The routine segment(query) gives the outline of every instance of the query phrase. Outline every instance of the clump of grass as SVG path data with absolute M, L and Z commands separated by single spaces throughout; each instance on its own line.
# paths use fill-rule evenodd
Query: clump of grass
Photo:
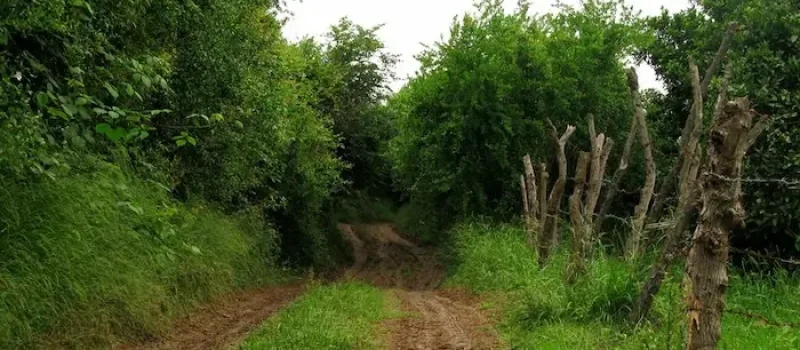
M 503 294 L 504 319 L 499 328 L 510 348 L 564 349 L 680 349 L 684 338 L 685 319 L 681 281 L 683 274 L 681 266 L 672 269 L 654 302 L 652 313 L 654 321 L 636 325 L 628 323 L 627 316 L 645 278 L 650 258 L 633 265 L 616 258 L 600 254 L 591 258 L 587 275 L 571 286 L 563 282 L 568 260 L 568 247 L 562 247 L 542 269 L 537 265 L 535 252 L 527 246 L 524 230 L 518 225 L 501 225 L 472 222 L 457 226 L 452 232 L 455 266 L 446 283 L 462 286 L 477 292 Z M 800 319 L 800 279 L 781 273 L 766 279 L 761 276 L 740 277 L 733 273 L 727 299 L 729 312 L 724 315 L 722 349 L 797 349 L 800 344 L 800 330 L 787 324 Z M 761 319 L 734 313 L 735 308 L 769 319 L 770 324 Z
M 235 217 L 225 215 L 199 202 L 184 204 L 172 200 L 164 187 L 153 182 L 141 180 L 112 164 L 96 161 L 91 169 L 56 179 L 22 184 L 8 181 L 0 184 L 0 323 L 0 349 L 70 348 L 85 349 L 108 348 L 111 343 L 161 335 L 173 319 L 201 303 L 233 289 L 277 280 L 280 275 L 273 262 L 276 252 L 275 233 L 267 229 L 256 213 L 243 213 Z
M 256 331 L 240 346 L 239 350 L 283 350 L 328 349 L 332 350 L 369 349 L 377 349 L 381 346 L 377 326 L 379 321 L 389 317 L 392 312 L 385 307 L 385 295 L 374 287 L 358 282 L 344 283 L 313 287 L 303 296 Z

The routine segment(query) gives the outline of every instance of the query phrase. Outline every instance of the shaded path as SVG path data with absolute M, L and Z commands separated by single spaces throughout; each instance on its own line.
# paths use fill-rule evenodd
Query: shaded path
M 354 263 L 346 273 L 346 278 L 355 278 L 385 289 L 399 300 L 404 311 L 409 313 L 408 317 L 389 320 L 385 322 L 389 337 L 389 348 L 393 350 L 424 349 L 494 349 L 499 346 L 496 335 L 487 313 L 480 308 L 480 299 L 463 291 L 437 289 L 445 276 L 445 267 L 438 262 L 434 250 L 419 247 L 399 236 L 391 224 L 377 224 L 355 225 L 340 224 L 339 229 L 353 247 Z

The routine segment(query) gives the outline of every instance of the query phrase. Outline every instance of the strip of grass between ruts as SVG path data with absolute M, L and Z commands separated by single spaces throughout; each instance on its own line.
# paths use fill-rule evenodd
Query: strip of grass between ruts
M 239 350 L 291 350 L 320 349 L 324 350 L 379 349 L 384 345 L 379 333 L 380 321 L 392 316 L 393 312 L 387 306 L 388 296 L 375 287 L 359 282 L 345 282 L 328 285 L 318 285 L 310 288 L 307 293 L 251 334 L 247 340 L 240 346 Z

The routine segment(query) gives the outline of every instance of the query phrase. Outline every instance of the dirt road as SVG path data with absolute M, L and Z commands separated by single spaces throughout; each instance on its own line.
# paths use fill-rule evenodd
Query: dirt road
M 397 298 L 409 316 L 385 322 L 389 337 L 389 346 L 391 350 L 454 349 L 494 349 L 498 347 L 497 338 L 487 313 L 481 309 L 478 298 L 462 291 L 437 289 L 445 276 L 445 268 L 439 262 L 433 250 L 418 247 L 400 236 L 391 224 L 377 224 L 355 225 L 339 224 L 339 230 L 353 247 L 354 263 L 346 273 L 346 277 L 362 280 L 385 289 Z

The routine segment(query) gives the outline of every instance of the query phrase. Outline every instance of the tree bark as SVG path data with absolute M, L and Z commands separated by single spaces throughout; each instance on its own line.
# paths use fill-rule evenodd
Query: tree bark
M 551 125 L 553 131 L 552 136 L 557 146 L 557 158 L 559 166 L 559 172 L 557 180 L 554 184 L 547 203 L 547 213 L 544 225 L 541 233 L 539 237 L 539 256 L 538 258 L 540 266 L 544 266 L 548 259 L 551 249 L 553 249 L 558 239 L 558 214 L 566 183 L 567 162 L 565 152 L 565 145 L 576 129 L 574 126 L 568 126 L 564 134 L 559 139 L 555 127 Z
M 605 145 L 606 139 L 604 134 L 596 134 L 593 115 L 589 115 L 588 120 L 590 139 L 592 147 L 591 156 L 591 164 L 589 172 L 589 185 L 584 208 L 586 215 L 589 220 L 587 224 L 591 225 L 602 185 L 603 175 L 601 171 L 603 168 L 602 162 L 603 156 L 603 150 Z
M 729 232 L 743 223 L 744 213 L 741 197 L 741 176 L 744 157 L 747 151 L 767 125 L 763 118 L 757 123 L 753 123 L 754 115 L 746 98 L 740 98 L 731 102 L 727 102 L 720 113 L 715 115 L 708 140 L 708 158 L 702 178 L 702 192 L 703 208 L 699 224 L 692 239 L 693 243 L 687 261 L 687 272 L 689 279 L 687 302 L 688 329 L 687 350 L 716 349 L 721 333 L 722 314 L 724 309 L 724 294 L 728 285 L 727 266 L 729 250 Z
M 525 181 L 526 194 L 525 198 L 527 202 L 525 205 L 528 211 L 526 222 L 526 228 L 529 246 L 533 249 L 535 247 L 536 239 L 539 229 L 538 212 L 539 208 L 536 184 L 536 178 L 530 156 L 526 155 L 523 159 L 523 163 L 525 170 L 524 183 Z
M 526 182 L 525 175 L 520 175 L 520 182 L 522 199 L 523 207 L 522 214 L 526 229 L 527 230 L 530 226 L 531 216 L 530 218 L 531 212 L 529 206 L 528 196 L 526 186 Z M 528 236 L 529 244 L 530 242 L 530 232 L 527 232 Z
M 588 240 L 585 221 L 586 215 L 583 210 L 582 198 L 587 176 L 587 169 L 589 165 L 591 154 L 586 152 L 580 152 L 576 166 L 574 191 L 571 196 L 569 205 L 572 236 L 572 246 L 571 261 L 568 271 L 568 282 L 573 283 L 581 275 L 585 272 L 585 263 Z
M 639 256 L 643 230 L 651 200 L 654 192 L 656 177 L 656 167 L 654 158 L 646 120 L 646 113 L 643 107 L 641 97 L 638 90 L 632 92 L 635 109 L 635 117 L 637 120 L 639 139 L 644 153 L 646 169 L 646 177 L 644 186 L 642 189 L 639 203 L 634 210 L 634 215 L 632 221 L 632 228 L 627 247 L 627 257 L 631 260 L 635 259 Z M 633 76 L 636 77 L 636 73 L 632 72 Z
M 539 215 L 539 220 L 540 224 L 544 223 L 546 219 L 547 203 L 547 187 L 549 175 L 547 172 L 546 164 L 541 162 L 538 166 L 539 185 L 539 189 L 538 194 L 539 198 L 538 202 L 540 207 L 538 211 Z

